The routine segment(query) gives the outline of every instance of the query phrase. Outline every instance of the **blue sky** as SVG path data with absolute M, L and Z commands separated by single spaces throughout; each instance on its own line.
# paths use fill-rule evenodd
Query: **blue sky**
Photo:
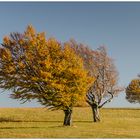
M 36 29 L 38 31 L 45 31 L 48 37 L 52 36 L 63 42 L 66 41 L 73 37 L 76 41 L 84 43 L 95 49 L 101 45 L 105 45 L 108 49 L 109 55 L 115 59 L 115 63 L 120 74 L 119 85 L 127 86 L 131 80 L 131 79 L 136 78 L 138 73 L 140 73 L 140 2 L 116 2 L 88 2 L 90 3 L 82 2 L 41 2 L 0 2 L 0 42 L 2 43 L 3 36 L 16 31 L 23 32 L 28 24 L 32 24 Z M 9 92 L 4 92 L 0 94 L 0 107 L 40 107 L 40 105 L 34 101 L 21 105 L 19 101 L 8 98 Z M 125 93 L 122 93 L 110 103 L 105 107 L 139 107 L 139 104 L 132 104 L 128 103 L 125 99 Z

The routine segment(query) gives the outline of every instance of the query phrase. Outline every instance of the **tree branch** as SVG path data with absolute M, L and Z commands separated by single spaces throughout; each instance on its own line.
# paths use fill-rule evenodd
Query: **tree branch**
M 112 93 L 113 92 L 109 92 L 108 90 L 108 93 L 112 96 L 98 107 L 101 108 L 106 104 L 106 103 L 111 102 L 114 96 Z
M 86 93 L 87 100 L 86 100 L 89 105 L 93 105 L 94 104 L 98 105 L 98 102 L 96 102 L 95 97 L 94 93 L 93 95 L 92 92 L 91 92 L 87 94 Z

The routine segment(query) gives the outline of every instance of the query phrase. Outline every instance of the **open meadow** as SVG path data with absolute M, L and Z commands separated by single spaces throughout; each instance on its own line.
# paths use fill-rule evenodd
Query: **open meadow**
M 101 112 L 101 122 L 99 123 L 93 123 L 92 120 L 92 113 L 89 107 L 82 107 L 84 108 L 76 107 L 78 108 L 74 108 L 73 115 L 73 125 L 70 127 L 64 127 L 63 124 L 63 119 L 64 115 L 62 111 L 51 111 L 44 108 L 1 108 L 0 111 L 0 138 L 140 138 L 140 109 L 102 109 Z

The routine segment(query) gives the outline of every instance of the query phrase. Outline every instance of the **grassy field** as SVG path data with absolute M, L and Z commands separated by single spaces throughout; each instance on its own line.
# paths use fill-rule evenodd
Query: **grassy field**
M 84 108 L 74 108 L 73 117 L 73 125 L 70 127 L 65 127 L 61 124 L 63 124 L 63 119 L 64 115 L 62 111 L 50 111 L 46 109 L 42 108 L 4 108 L 0 109 L 0 138 L 140 138 L 140 109 L 102 109 L 101 112 L 101 119 L 102 119 L 100 123 L 93 123 L 92 120 L 92 116 L 90 108 L 86 107 Z

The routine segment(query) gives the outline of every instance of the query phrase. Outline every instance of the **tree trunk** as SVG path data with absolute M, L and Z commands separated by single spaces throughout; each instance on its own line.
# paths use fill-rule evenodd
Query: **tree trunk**
M 100 122 L 99 109 L 97 105 L 92 105 L 91 108 L 92 106 L 93 117 L 93 121 L 96 122 Z
M 72 110 L 68 109 L 69 110 L 64 110 L 65 115 L 64 120 L 64 121 L 63 125 L 66 126 L 70 126 L 71 124 L 71 122 L 72 118 L 71 120 Z

